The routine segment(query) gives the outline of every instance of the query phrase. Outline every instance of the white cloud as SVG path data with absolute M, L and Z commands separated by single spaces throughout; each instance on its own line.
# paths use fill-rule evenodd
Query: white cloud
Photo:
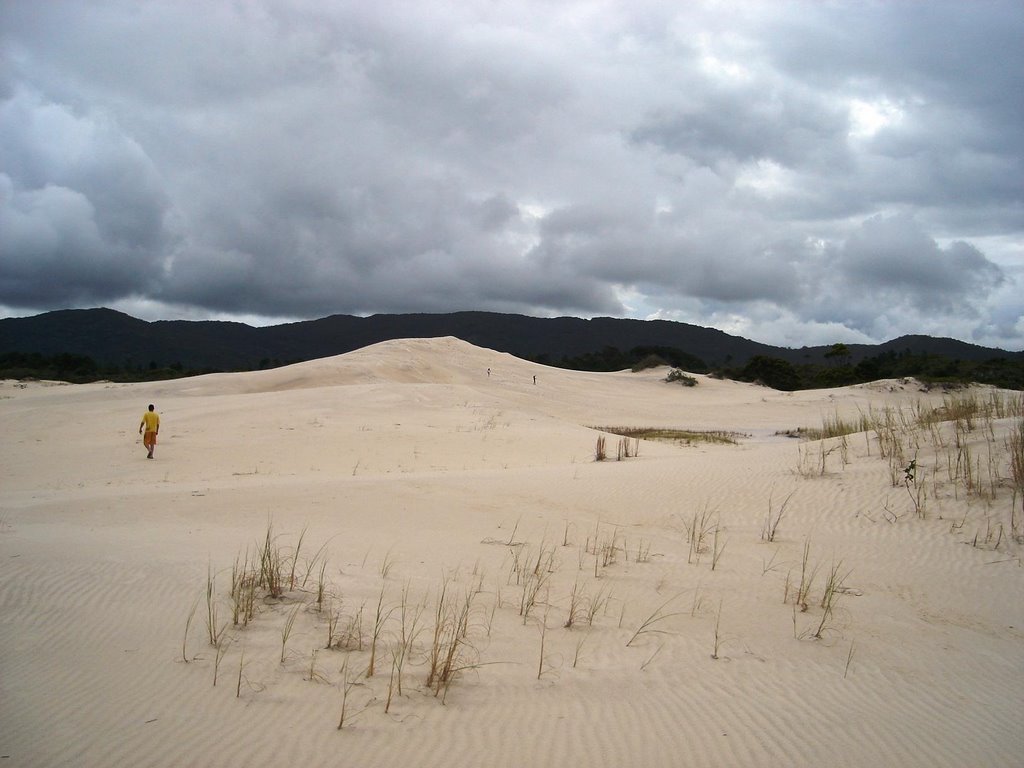
M 882 130 L 891 126 L 898 126 L 904 118 L 904 110 L 898 105 L 885 98 L 868 101 L 854 98 L 849 104 L 850 126 L 848 134 L 851 138 L 861 140 L 872 138 Z

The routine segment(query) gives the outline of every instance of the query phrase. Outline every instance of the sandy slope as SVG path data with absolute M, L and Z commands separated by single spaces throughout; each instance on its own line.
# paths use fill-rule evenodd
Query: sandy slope
M 0 405 L 0 757 L 14 766 L 495 765 L 793 766 L 1014 766 L 1024 762 L 1024 572 L 1011 524 L 1004 437 L 1014 418 L 976 426 L 967 438 L 994 498 L 982 499 L 949 480 L 948 455 L 923 438 L 916 449 L 926 510 L 922 521 L 869 435 L 850 436 L 843 463 L 837 440 L 823 445 L 778 437 L 778 430 L 820 425 L 823 418 L 941 404 L 944 395 L 897 382 L 793 394 L 703 377 L 692 390 L 663 383 L 664 372 L 592 374 L 549 369 L 451 339 L 391 341 L 342 356 L 270 371 L 134 385 L 2 384 Z M 304 529 L 295 585 L 278 600 L 261 599 L 247 628 L 231 626 L 231 564 L 253 554 L 270 525 L 287 564 Z M 637 458 L 595 463 L 596 425 L 729 430 L 747 435 L 736 445 L 644 443 Z M 441 587 L 451 599 L 471 600 L 460 672 L 442 700 L 424 682 Z M 164 418 L 156 460 L 147 462 L 136 427 L 148 401 Z M 418 614 L 420 630 L 388 706 L 393 651 Z M 224 628 L 221 662 L 207 637 L 207 572 L 214 573 L 215 626 Z M 821 634 L 824 582 L 833 565 L 847 578 Z M 805 545 L 816 574 L 804 612 L 793 604 Z M 789 497 L 774 543 L 761 540 L 766 514 Z M 704 516 L 706 535 L 694 554 L 686 529 Z M 380 625 L 374 676 L 367 677 L 374 624 Z M 324 562 L 325 600 L 316 611 L 317 581 Z M 343 689 L 348 691 L 346 727 L 338 731 Z M 330 615 L 337 625 L 333 648 L 326 650 Z M 576 626 L 565 628 L 576 590 Z

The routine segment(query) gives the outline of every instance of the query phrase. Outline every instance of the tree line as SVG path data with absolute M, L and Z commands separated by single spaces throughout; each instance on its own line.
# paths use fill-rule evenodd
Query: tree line
M 527 358 L 542 364 L 574 370 L 595 371 L 637 370 L 662 365 L 694 373 L 707 373 L 721 378 L 760 383 L 775 389 L 790 391 L 803 389 L 839 387 L 882 379 L 912 377 L 931 384 L 964 384 L 975 382 L 1009 389 L 1024 390 L 1024 358 L 997 357 L 986 361 L 961 360 L 934 354 L 890 351 L 852 363 L 844 345 L 836 344 L 825 356 L 825 363 L 796 364 L 784 359 L 767 356 L 755 356 L 742 365 L 709 366 L 701 359 L 676 348 L 660 346 L 638 346 L 625 351 L 609 345 L 598 351 L 554 360 L 545 355 Z M 104 380 L 124 382 L 162 380 L 218 372 L 212 368 L 189 368 L 180 363 L 162 364 L 156 361 L 118 366 L 99 364 L 90 356 L 68 353 L 47 356 L 37 353 L 8 352 L 0 355 L 0 379 L 45 379 L 81 383 Z M 273 368 L 287 363 L 266 357 L 250 370 Z
M 824 354 L 825 362 L 796 364 L 784 359 L 770 356 L 755 356 L 742 365 L 709 366 L 702 360 L 677 349 L 657 346 L 641 346 L 625 351 L 609 346 L 600 351 L 551 361 L 545 355 L 533 359 L 537 362 L 575 370 L 610 371 L 665 365 L 695 373 L 704 373 L 739 381 L 760 383 L 775 389 L 787 391 L 845 386 L 883 379 L 913 377 L 930 384 L 967 384 L 973 382 L 1024 391 L 1024 358 L 999 357 L 984 361 L 963 360 L 930 353 L 916 353 L 908 349 L 901 352 L 889 351 L 853 363 L 846 345 L 836 343 Z
M 972 383 L 987 384 L 1006 389 L 1024 390 L 1024 360 L 1001 357 L 983 361 L 962 360 L 934 354 L 906 351 L 900 352 L 890 351 L 864 359 L 855 364 L 843 361 L 821 364 L 795 364 L 782 359 L 764 356 L 754 357 L 741 368 L 723 369 L 719 372 L 722 376 L 742 381 L 758 382 L 775 389 L 791 391 L 805 389 L 840 387 L 883 379 L 912 377 L 929 384 L 962 385 Z
M 64 381 L 74 383 L 85 383 L 102 380 L 125 382 L 164 380 L 215 372 L 211 369 L 188 369 L 179 362 L 163 365 L 153 360 L 146 364 L 124 365 L 101 365 L 90 356 L 71 353 L 64 353 L 48 356 L 37 353 L 7 352 L 0 355 L 0 378 L 21 380 L 40 379 Z

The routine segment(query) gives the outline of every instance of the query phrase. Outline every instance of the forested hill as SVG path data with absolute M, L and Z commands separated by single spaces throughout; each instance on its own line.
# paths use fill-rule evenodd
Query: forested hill
M 488 312 L 356 316 L 337 315 L 315 320 L 265 327 L 218 321 L 143 321 L 109 309 L 59 310 L 31 317 L 0 319 L 0 358 L 5 370 L 46 365 L 88 377 L 89 370 L 126 377 L 163 371 L 169 375 L 206 371 L 250 370 L 340 354 L 388 339 L 455 336 L 478 346 L 553 365 L 594 370 L 612 370 L 628 367 L 639 358 L 655 353 L 671 364 L 694 371 L 716 370 L 737 373 L 754 366 L 748 377 L 770 382 L 774 376 L 791 388 L 812 385 L 822 371 L 845 381 L 859 367 L 858 379 L 873 373 L 901 375 L 899 361 L 953 375 L 997 360 L 996 367 L 1024 367 L 1024 353 L 981 347 L 954 340 L 910 335 L 879 345 L 840 345 L 794 348 L 773 347 L 716 330 L 678 322 L 604 318 L 540 318 Z
M 147 322 L 107 309 L 55 311 L 28 318 L 0 320 L 0 352 L 34 352 L 46 355 L 65 353 L 88 356 L 101 365 L 146 366 L 155 361 L 160 366 L 178 363 L 187 368 L 226 370 L 250 369 L 268 361 L 293 362 L 345 353 L 377 342 L 398 338 L 458 337 L 475 345 L 532 359 L 546 358 L 552 361 L 603 351 L 607 346 L 625 350 L 644 344 L 681 348 L 713 365 L 731 360 L 742 362 L 758 354 L 776 354 L 775 348 L 706 328 L 673 322 L 612 319 L 540 318 L 485 312 L 356 316 L 336 315 L 316 320 L 256 328 L 238 323 L 206 321 L 167 321 Z

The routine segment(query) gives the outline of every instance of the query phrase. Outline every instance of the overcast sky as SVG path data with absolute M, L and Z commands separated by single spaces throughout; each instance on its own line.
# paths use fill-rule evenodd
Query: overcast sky
M 608 316 L 680 320 L 784 346 L 879 341 L 924 332 L 1020 351 L 1024 339 L 1024 2 L 1001 2 L 735 2 L 516 0 L 302 0 L 215 2 L 4 0 L 0 4 L 0 316 L 22 316 L 59 308 L 108 306 L 145 319 L 236 319 L 255 324 L 345 314 L 487 310 L 542 316 Z

